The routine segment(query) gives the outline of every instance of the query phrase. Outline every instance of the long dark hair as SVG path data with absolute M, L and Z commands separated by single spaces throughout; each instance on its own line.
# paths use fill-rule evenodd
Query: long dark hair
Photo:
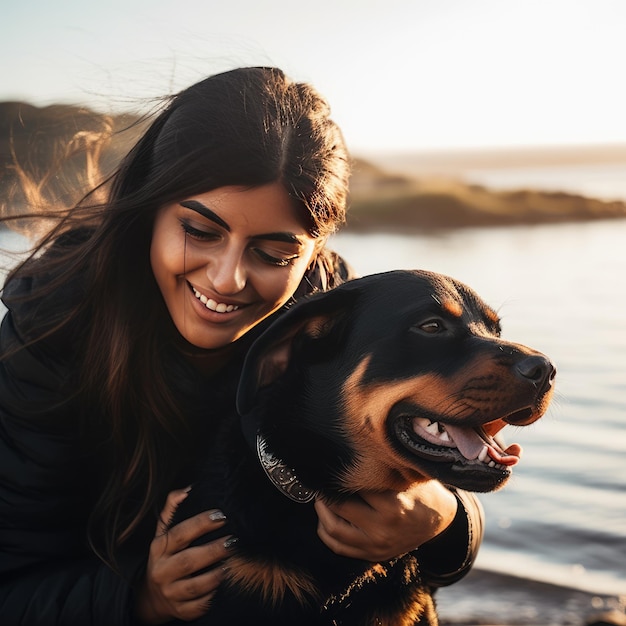
M 14 270 L 8 279 L 44 273 L 52 277 L 40 291 L 27 297 L 34 299 L 76 282 L 85 288 L 80 302 L 43 326 L 39 340 L 77 321 L 84 321 L 82 388 L 91 405 L 101 406 L 116 457 L 91 519 L 103 535 L 98 552 L 112 562 L 117 546 L 130 536 L 147 513 L 159 507 L 166 473 L 171 470 L 159 447 L 184 432 L 184 421 L 160 357 L 164 342 L 173 327 L 152 274 L 148 257 L 155 212 L 165 204 L 227 185 L 254 187 L 279 181 L 291 196 L 312 237 L 326 237 L 345 220 L 349 159 L 340 130 L 329 116 L 329 106 L 310 85 L 291 81 L 276 68 L 242 68 L 208 77 L 171 98 L 165 109 L 157 116 L 105 185 L 109 195 L 105 202 L 94 204 L 92 193 L 65 214 L 41 241 L 33 256 Z M 69 232 L 85 232 L 66 247 L 53 244 Z M 143 493 L 140 503 L 129 505 L 129 493 Z

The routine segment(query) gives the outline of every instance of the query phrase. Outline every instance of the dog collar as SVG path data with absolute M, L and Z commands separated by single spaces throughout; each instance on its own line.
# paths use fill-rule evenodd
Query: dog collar
M 287 466 L 283 461 L 275 456 L 272 452 L 268 450 L 267 443 L 263 436 L 257 433 L 256 438 L 256 448 L 259 461 L 269 479 L 272 483 L 281 493 L 295 502 L 304 504 L 313 501 L 318 494 L 317 491 L 307 488 L 297 477 L 294 471 Z

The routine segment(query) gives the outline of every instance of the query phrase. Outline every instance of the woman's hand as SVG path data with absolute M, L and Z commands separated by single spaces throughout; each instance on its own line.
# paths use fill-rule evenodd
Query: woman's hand
M 347 501 L 337 504 L 317 500 L 315 506 L 318 516 L 318 535 L 325 544 L 337 554 L 374 562 L 389 560 L 415 549 L 444 531 L 454 519 L 458 504 L 454 495 L 435 480 L 413 484 L 407 491 L 399 493 L 391 492 L 363 492 Z
M 177 507 L 187 497 L 188 489 L 170 492 L 158 523 L 155 536 L 151 544 L 145 577 L 137 598 L 136 614 L 140 621 L 146 624 L 161 624 L 176 618 L 186 621 L 198 618 L 208 610 L 212 596 L 224 578 L 223 568 L 219 566 L 198 574 L 196 572 L 218 564 L 229 556 L 228 543 L 230 536 L 203 545 L 188 547 L 195 539 L 224 525 L 225 517 L 221 512 L 214 510 L 201 513 L 170 528 L 168 523 L 172 518 Z

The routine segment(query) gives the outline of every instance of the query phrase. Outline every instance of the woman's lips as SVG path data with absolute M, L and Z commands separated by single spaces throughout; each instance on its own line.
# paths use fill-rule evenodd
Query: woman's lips
M 238 309 L 240 307 L 237 305 L 227 304 L 222 302 L 218 302 L 210 298 L 207 298 L 203 293 L 202 295 L 199 291 L 192 287 L 193 292 L 196 298 L 208 309 L 215 312 L 220 313 L 228 313 Z
M 232 313 L 233 312 L 239 310 L 242 305 L 238 303 L 226 302 L 221 302 L 207 296 L 194 287 L 193 285 L 189 284 L 189 286 L 195 298 L 208 310 L 220 314 Z

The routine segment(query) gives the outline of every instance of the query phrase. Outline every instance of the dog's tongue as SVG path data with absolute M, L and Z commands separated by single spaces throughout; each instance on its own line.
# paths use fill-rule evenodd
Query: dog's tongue
M 491 436 L 485 435 L 486 439 L 480 436 L 477 431 L 472 428 L 464 428 L 447 424 L 445 425 L 446 430 L 463 456 L 469 460 L 477 459 L 484 447 L 486 447 L 489 457 L 495 462 L 502 465 L 511 466 L 515 465 L 519 460 L 522 450 L 518 444 L 511 444 L 506 450 L 502 450 L 496 442 Z

